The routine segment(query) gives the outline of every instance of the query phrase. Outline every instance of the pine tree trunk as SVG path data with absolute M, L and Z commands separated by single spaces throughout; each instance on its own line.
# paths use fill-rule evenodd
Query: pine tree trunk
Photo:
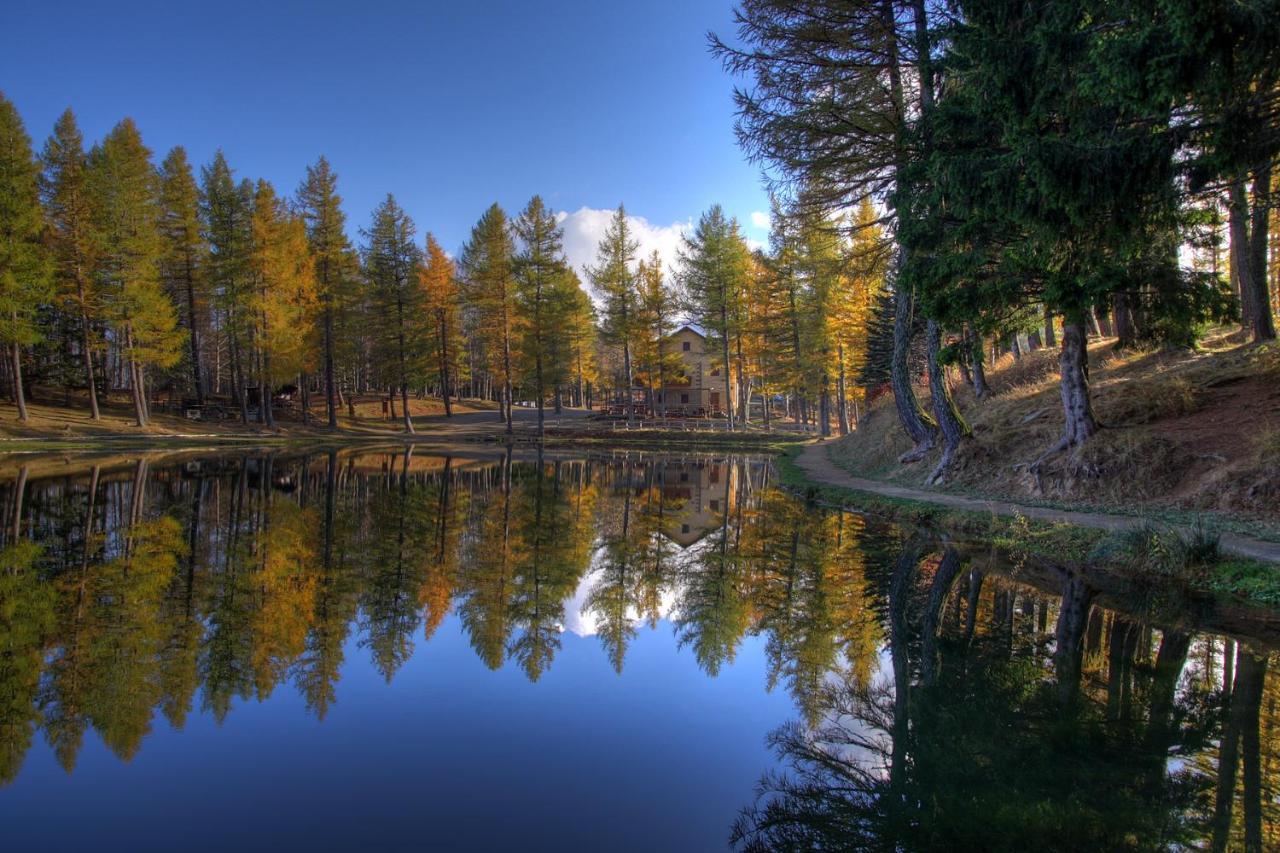
M 310 424 L 310 405 L 309 386 L 310 378 L 308 374 L 304 372 L 299 375 L 298 383 L 302 414 L 302 422 L 305 427 Z
M 239 354 L 239 345 L 233 336 L 231 340 L 232 378 L 234 389 L 234 395 L 240 412 L 242 423 L 248 425 L 248 417 L 247 398 L 241 361 Z
M 134 405 L 136 426 L 141 427 L 146 427 L 146 414 L 143 406 L 142 395 L 143 391 L 140 385 L 140 378 L 132 352 L 132 346 L 130 345 L 129 361 L 132 399 Z
M 327 425 L 330 430 L 337 430 L 337 406 L 334 370 L 333 343 L 333 325 L 332 308 L 327 301 L 324 310 L 323 331 L 324 365 L 327 419 Z
M 840 435 L 849 435 L 849 397 L 845 383 L 845 346 L 842 342 L 836 349 L 836 356 L 840 364 L 840 373 L 836 379 L 836 390 L 837 396 L 836 409 L 840 417 Z
M 506 433 L 510 436 L 513 432 L 511 363 L 510 324 L 508 320 L 506 303 L 504 294 L 503 309 L 503 348 L 504 370 L 503 395 L 505 402 L 505 413 Z
M 269 382 L 270 370 L 269 354 L 263 350 L 261 354 L 261 371 L 259 380 L 261 404 L 261 411 L 264 415 L 266 426 L 274 431 L 276 425 L 273 408 L 273 396 L 271 387 Z
M 196 301 L 194 290 L 194 273 L 192 260 L 188 257 L 186 261 L 186 289 L 190 352 L 192 361 L 193 386 L 198 406 L 204 406 L 204 385 L 202 381 L 200 366 L 200 340 L 197 319 Z
M 1113 296 L 1114 331 L 1117 339 L 1117 347 L 1123 348 L 1133 346 L 1136 342 L 1137 335 L 1129 305 L 1128 296 L 1124 291 L 1116 291 Z
M 942 482 L 963 439 L 970 435 L 970 431 L 957 409 L 952 398 L 944 369 L 938 360 L 941 347 L 941 329 L 937 322 L 929 319 L 926 328 L 926 346 L 931 398 L 935 415 L 943 441 L 943 452 L 938 464 L 926 480 L 926 484 L 933 485 Z
M 1054 316 L 1049 306 L 1045 306 L 1044 311 L 1044 345 L 1048 348 L 1056 347 L 1057 343 Z
M 1271 309 L 1267 281 L 1267 238 L 1270 195 L 1270 169 L 1265 169 L 1255 173 L 1253 191 L 1252 212 L 1243 176 L 1231 186 L 1229 215 L 1232 270 L 1238 276 L 1242 323 L 1254 341 L 1272 340 L 1276 338 L 1276 331 Z
M 891 385 L 899 418 L 905 431 L 915 446 L 898 460 L 904 463 L 915 462 L 922 458 L 933 448 L 936 438 L 936 424 L 923 412 L 912 388 L 908 362 L 912 320 L 912 307 L 910 294 L 899 288 L 895 294 L 894 346 L 891 362 Z
M 634 383 L 630 344 L 629 338 L 623 341 L 625 393 L 624 403 L 626 410 L 628 427 L 634 426 L 634 414 L 632 402 L 632 391 Z
M 17 408 L 19 421 L 23 423 L 28 423 L 28 414 L 22 381 L 21 360 L 21 353 L 19 344 L 15 342 L 11 347 L 12 370 L 13 374 L 14 397 Z
M 1059 360 L 1060 380 L 1060 392 L 1064 413 L 1064 431 L 1061 440 L 1032 464 L 1030 470 L 1032 474 L 1038 474 L 1043 462 L 1050 456 L 1063 450 L 1083 445 L 1099 428 L 1092 409 L 1088 378 L 1088 363 L 1087 342 L 1082 313 L 1074 317 L 1065 315 L 1062 333 L 1062 343 Z
M 91 420 L 100 421 L 100 413 L 96 386 L 91 344 L 91 331 L 88 316 L 84 306 L 86 302 L 85 286 L 81 275 L 77 270 L 77 284 L 78 300 L 81 307 L 80 314 L 82 339 L 81 337 L 82 352 L 86 374 Z
M 734 407 L 732 398 L 728 332 L 727 319 L 727 310 L 722 303 L 722 321 L 724 333 L 722 337 L 722 352 L 724 363 L 724 374 L 725 404 L 728 430 L 732 432 L 735 428 Z
M 985 349 L 980 338 L 975 339 L 971 329 L 967 333 L 970 340 L 970 361 L 975 395 L 982 399 L 990 392 L 985 375 Z
M 442 310 L 440 316 L 440 340 L 441 362 L 440 368 L 441 374 L 441 392 L 446 418 L 452 418 L 452 408 L 450 398 L 450 386 L 447 327 L 447 321 Z
M 735 336 L 736 346 L 736 360 L 738 384 L 738 407 L 739 419 L 744 428 L 750 423 L 749 396 L 749 390 L 744 377 L 744 360 L 742 346 L 742 337 L 740 333 Z
M 1108 312 L 1099 305 L 1091 313 L 1099 329 L 1104 337 L 1115 337 L 1115 332 Z

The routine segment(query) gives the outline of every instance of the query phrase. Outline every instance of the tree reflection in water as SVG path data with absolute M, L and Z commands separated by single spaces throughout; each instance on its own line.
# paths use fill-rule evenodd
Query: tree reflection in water
M 1246 608 L 1191 601 L 1040 565 L 1010 564 L 985 546 L 950 542 L 806 505 L 774 485 L 766 459 L 725 455 L 560 454 L 450 458 L 396 447 L 377 451 L 110 460 L 51 475 L 22 467 L 0 495 L 0 782 L 12 782 L 39 735 L 69 771 L 90 728 L 122 760 L 137 754 L 157 714 L 178 730 L 195 711 L 223 721 L 239 702 L 264 700 L 284 685 L 321 719 L 338 700 L 345 655 L 358 648 L 388 682 L 451 615 L 484 666 L 515 666 L 535 682 L 553 666 L 566 629 L 593 636 L 618 674 L 639 631 L 669 623 L 680 646 L 711 677 L 733 662 L 746 636 L 762 637 L 768 690 L 786 689 L 799 715 L 770 738 L 783 762 L 733 828 L 733 844 L 744 849 L 1145 849 L 1204 844 L 1218 850 L 1276 847 L 1277 681 L 1269 665 L 1275 621 Z
M 988 558 L 916 538 L 907 540 L 886 581 L 889 671 L 869 684 L 863 678 L 836 678 L 820 690 L 818 721 L 786 723 L 769 736 L 784 768 L 763 778 L 756 801 L 743 810 L 732 831 L 732 845 L 742 850 L 1024 850 L 1181 849 L 1189 846 L 1262 851 L 1276 846 L 1277 684 L 1266 676 L 1268 652 L 1227 642 L 1226 660 L 1236 674 L 1220 677 L 1215 664 L 1224 641 L 1210 634 L 1195 635 L 1179 624 L 1185 614 L 1161 614 L 1171 625 L 1160 632 L 1146 619 L 1095 605 L 1095 593 L 1077 573 L 1057 573 L 1058 586 L 1016 583 Z

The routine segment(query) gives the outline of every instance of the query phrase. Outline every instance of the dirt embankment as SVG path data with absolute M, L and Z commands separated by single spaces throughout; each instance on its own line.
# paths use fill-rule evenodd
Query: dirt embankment
M 956 387 L 956 399 L 975 434 L 960 451 L 944 492 L 1080 509 L 1158 516 L 1186 522 L 1201 518 L 1270 539 L 1280 539 L 1280 345 L 1241 345 L 1230 336 L 1211 337 L 1199 352 L 1117 351 L 1112 340 L 1092 343 L 1091 381 L 1095 411 L 1103 429 L 1080 450 L 1050 458 L 1037 478 L 1028 464 L 1054 442 L 1062 430 L 1055 352 L 1039 349 L 1016 361 L 1007 356 L 988 374 L 992 392 L 978 400 L 967 387 Z M 890 399 L 875 403 L 854 434 L 829 446 L 830 459 L 851 475 L 907 486 L 921 486 L 932 466 L 929 458 L 915 465 L 898 465 L 897 458 L 909 446 L 898 425 Z

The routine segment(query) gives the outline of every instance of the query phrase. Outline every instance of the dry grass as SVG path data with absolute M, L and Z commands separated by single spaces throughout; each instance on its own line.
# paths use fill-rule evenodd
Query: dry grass
M 948 487 L 962 491 L 1023 500 L 1029 499 L 1104 506 L 1216 512 L 1280 525 L 1280 345 L 1242 345 L 1233 335 L 1212 335 L 1198 352 L 1117 351 L 1111 342 L 1093 343 L 1090 354 L 1094 412 L 1104 428 L 1079 451 L 1053 456 L 1038 478 L 1028 474 L 1028 465 L 1056 441 L 1062 430 L 1056 351 L 1038 350 L 1016 361 L 1007 356 L 987 371 L 992 394 L 979 401 L 967 386 L 954 390 L 957 402 L 975 434 L 957 456 Z M 908 467 L 895 462 L 908 445 L 899 427 L 891 397 L 877 401 L 854 435 L 831 446 L 832 459 L 854 474 L 920 486 L 932 465 L 932 458 Z M 922 403 L 928 401 L 927 389 L 920 389 Z

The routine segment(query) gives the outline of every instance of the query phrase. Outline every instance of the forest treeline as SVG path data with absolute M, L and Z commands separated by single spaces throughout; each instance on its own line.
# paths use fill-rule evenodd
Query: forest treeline
M 827 423 L 835 407 L 847 431 L 847 376 L 862 365 L 866 322 L 883 270 L 852 263 L 868 246 L 840 237 L 853 223 L 876 242 L 875 210 L 868 201 L 847 226 L 841 216 L 798 217 L 778 227 L 772 253 L 751 251 L 738 223 L 713 206 L 687 235 L 674 269 L 656 253 L 638 258 L 638 242 L 624 208 L 619 205 L 583 283 L 565 258 L 559 217 L 537 196 L 514 218 L 496 204 L 483 212 L 456 260 L 429 233 L 424 236 L 391 194 L 377 206 L 353 243 L 334 170 L 322 156 L 290 197 L 263 180 L 239 178 L 221 151 L 198 171 L 177 146 L 156 166 L 133 120 L 126 119 L 88 149 L 71 110 L 64 113 L 37 154 L 12 103 L 0 99 L 0 227 L 4 231 L 1 333 L 7 384 L 23 420 L 31 387 L 77 392 L 93 420 L 100 418 L 100 398 L 114 390 L 129 392 L 138 426 L 147 424 L 151 402 L 159 393 L 200 406 L 215 396 L 242 419 L 274 425 L 277 393 L 286 388 L 306 419 L 320 394 L 330 428 L 359 395 L 381 394 L 410 433 L 409 396 L 439 395 L 448 415 L 457 396 L 495 400 L 510 430 L 513 401 L 535 401 L 541 425 L 544 405 L 587 405 L 608 395 L 663 409 L 655 390 L 680 379 L 685 365 L 664 341 L 685 320 L 701 323 L 718 358 L 737 375 L 736 399 L 728 400 L 729 425 L 749 414 L 752 397 L 784 394 L 798 418 Z M 731 370 L 724 370 L 726 400 L 731 396 Z
M 946 369 L 955 366 L 980 398 L 985 394 L 984 343 L 1029 331 L 1058 347 L 1064 427 L 1060 440 L 1030 466 L 1033 473 L 1053 453 L 1083 445 L 1100 427 L 1090 403 L 1087 336 L 1114 333 L 1120 346 L 1192 347 L 1207 324 L 1238 319 L 1255 342 L 1275 339 L 1278 242 L 1275 165 L 1280 143 L 1280 8 L 1274 0 L 1047 0 L 793 2 L 745 0 L 736 9 L 737 39 L 710 36 L 712 50 L 746 83 L 736 91 L 739 139 L 790 210 L 815 217 L 874 201 L 884 230 L 875 250 L 889 260 L 890 294 L 872 320 L 882 346 L 872 352 L 889 377 L 902 427 L 915 444 L 902 461 L 919 461 L 941 444 L 940 460 L 928 479 L 938 481 L 971 431 L 952 400 Z M 912 383 L 926 373 L 929 397 L 920 400 Z

